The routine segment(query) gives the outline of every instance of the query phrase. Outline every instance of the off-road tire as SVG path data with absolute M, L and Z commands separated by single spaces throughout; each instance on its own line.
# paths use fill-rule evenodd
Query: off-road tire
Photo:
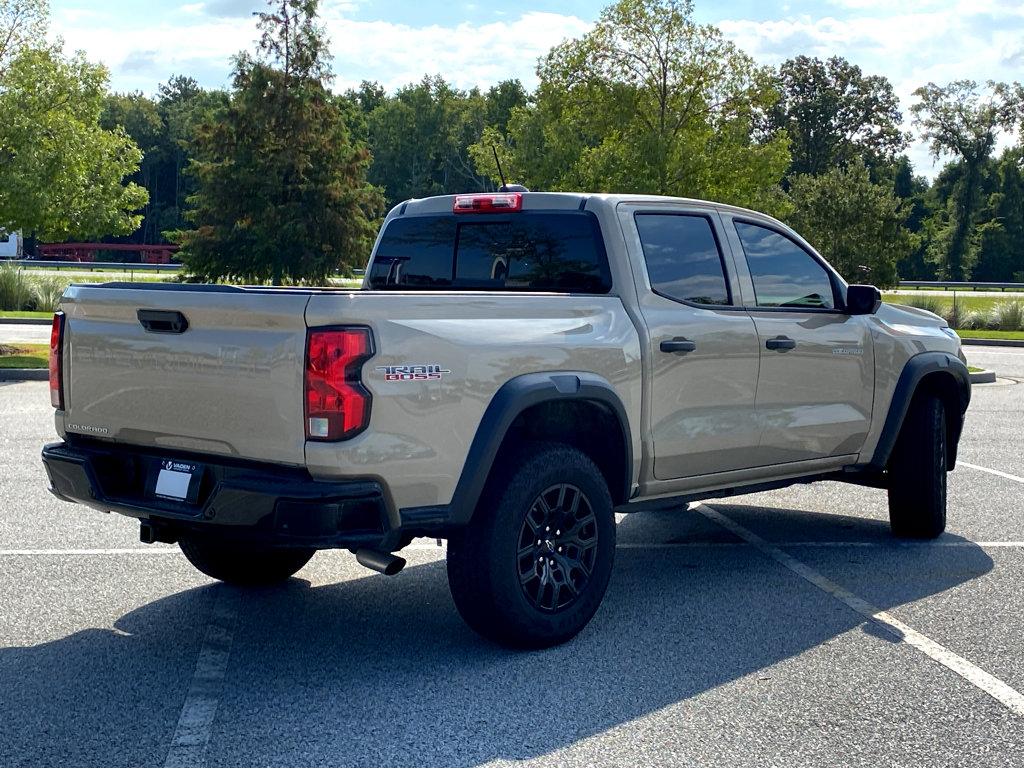
M 239 585 L 270 585 L 285 581 L 297 572 L 312 558 L 317 550 L 300 548 L 268 548 L 199 537 L 190 537 L 179 540 L 179 548 L 193 566 L 208 576 L 227 583 Z
M 942 534 L 946 527 L 947 477 L 947 438 L 945 410 L 941 398 L 925 393 L 915 397 L 905 418 L 888 464 L 888 497 L 891 531 L 897 537 L 915 539 L 933 539 Z
M 564 444 L 532 442 L 501 462 L 487 485 L 469 526 L 449 539 L 447 557 L 448 580 L 455 606 L 469 627 L 486 638 L 509 647 L 535 649 L 553 646 L 571 639 L 585 627 L 597 611 L 609 583 L 615 552 L 615 520 L 607 483 L 596 465 L 585 453 Z M 551 530 L 544 533 L 544 521 L 551 521 Z M 576 523 L 561 526 L 559 520 Z

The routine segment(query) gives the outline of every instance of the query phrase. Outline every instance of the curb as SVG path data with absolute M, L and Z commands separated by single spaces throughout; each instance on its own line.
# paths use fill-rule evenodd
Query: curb
M 993 346 L 1024 347 L 1024 340 L 1005 340 L 989 339 L 967 338 L 961 338 L 961 345 Z
M 969 373 L 969 377 L 971 384 L 977 384 L 996 383 L 996 376 L 995 372 L 987 370 L 981 370 L 983 371 Z
M 0 369 L 0 381 L 46 381 L 50 378 L 48 369 Z
M 52 323 L 52 319 L 40 318 L 0 318 L 0 325 L 37 325 L 50 326 Z

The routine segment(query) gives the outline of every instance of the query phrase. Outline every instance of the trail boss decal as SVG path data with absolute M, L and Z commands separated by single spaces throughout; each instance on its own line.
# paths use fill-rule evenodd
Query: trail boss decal
M 376 367 L 375 371 L 382 372 L 385 381 L 433 381 L 442 380 L 445 373 L 450 375 L 451 371 L 443 368 L 437 364 L 425 364 L 423 365 L 409 365 Z

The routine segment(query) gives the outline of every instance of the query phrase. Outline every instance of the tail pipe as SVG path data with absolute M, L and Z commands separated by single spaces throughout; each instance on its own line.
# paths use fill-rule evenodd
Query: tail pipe
M 363 548 L 356 551 L 357 561 L 363 566 L 388 576 L 393 576 L 399 573 L 406 565 L 406 560 L 391 553 L 384 553 L 369 549 Z

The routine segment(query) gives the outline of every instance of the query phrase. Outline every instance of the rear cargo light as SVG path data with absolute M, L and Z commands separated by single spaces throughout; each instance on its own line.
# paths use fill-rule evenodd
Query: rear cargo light
M 305 379 L 306 439 L 321 441 L 339 441 L 353 437 L 366 428 L 370 417 L 371 395 L 361 382 L 361 370 L 363 363 L 374 355 L 372 333 L 368 327 L 335 327 L 322 329 L 311 329 L 308 334 Z
M 63 387 L 63 357 L 62 353 L 63 343 L 63 336 L 65 316 L 63 312 L 56 312 L 53 318 L 51 332 L 49 352 L 49 381 L 51 404 L 54 408 L 63 410 L 64 406 Z
M 499 193 L 493 194 L 460 195 L 455 197 L 453 208 L 453 213 L 493 213 L 518 212 L 522 210 L 522 195 L 518 193 Z

